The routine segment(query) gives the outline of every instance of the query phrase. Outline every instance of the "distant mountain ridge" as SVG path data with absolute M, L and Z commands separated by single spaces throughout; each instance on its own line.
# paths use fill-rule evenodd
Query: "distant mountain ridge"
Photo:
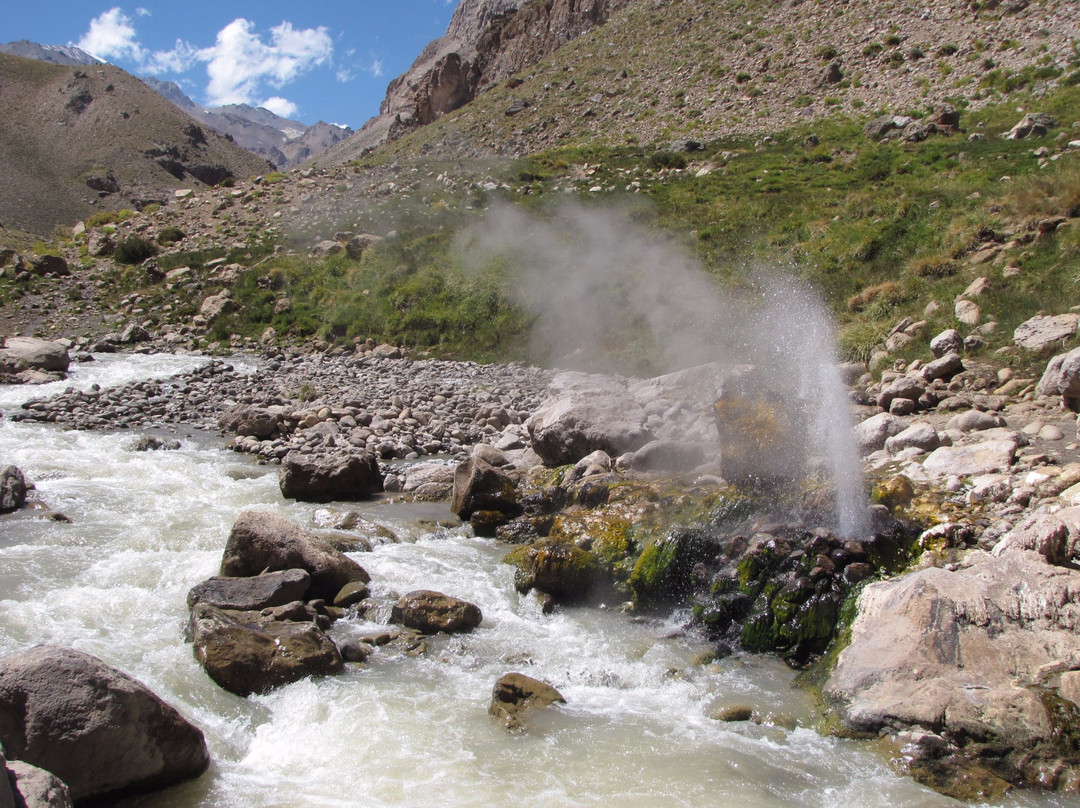
M 320 121 L 311 126 L 279 116 L 269 110 L 242 104 L 208 108 L 195 103 L 177 83 L 152 77 L 139 77 L 145 84 L 201 123 L 231 138 L 240 147 L 266 159 L 281 169 L 290 168 L 323 152 L 326 148 L 352 135 L 352 129 Z M 24 40 L 0 45 L 0 52 L 65 66 L 88 66 L 107 64 L 75 46 L 46 45 Z
M 81 65 L 86 66 L 103 64 L 103 62 L 85 51 L 73 46 L 57 45 L 44 45 L 24 39 L 0 45 L 0 52 L 55 64 L 71 66 Z
M 353 129 L 319 121 L 311 126 L 280 116 L 265 108 L 241 104 L 236 104 L 207 108 L 196 103 L 174 82 L 165 81 L 152 77 L 142 77 L 142 81 L 165 98 L 200 122 L 229 137 L 239 146 L 263 157 L 282 169 L 291 168 L 323 152 L 330 146 L 346 138 L 353 133 Z

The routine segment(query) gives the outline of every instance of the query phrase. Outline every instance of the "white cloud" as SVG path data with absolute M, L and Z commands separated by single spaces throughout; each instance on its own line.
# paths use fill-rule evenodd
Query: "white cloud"
M 199 50 L 188 43 L 178 39 L 172 49 L 168 51 L 156 51 L 145 60 L 141 68 L 151 73 L 184 73 L 199 61 Z
M 264 100 L 259 105 L 284 118 L 291 118 L 297 114 L 298 110 L 298 106 L 294 103 L 282 97 L 275 96 Z
M 138 7 L 136 10 L 136 15 L 140 17 L 144 17 L 151 16 L 151 11 L 144 7 Z
M 278 89 L 331 57 L 333 48 L 332 41 L 326 28 L 297 30 L 288 21 L 270 29 L 270 42 L 266 43 L 254 30 L 254 23 L 239 17 L 219 31 L 214 46 L 198 51 L 197 59 L 207 62 L 207 73 L 210 79 L 207 89 L 208 102 L 213 105 L 236 103 L 254 103 L 260 85 L 265 81 Z
M 353 63 L 346 66 L 340 66 L 336 71 L 336 80 L 340 83 L 345 83 L 355 78 L 357 74 L 361 72 L 366 73 L 375 78 L 379 78 L 383 76 L 384 72 L 383 67 L 383 61 L 379 58 L 373 55 L 367 63 L 363 64 Z M 346 55 L 353 55 L 352 50 Z
M 129 19 L 119 7 L 115 7 L 94 18 L 91 22 L 88 30 L 75 45 L 81 49 L 103 60 L 114 58 L 125 59 L 140 63 L 146 58 L 146 51 L 137 41 L 136 32 Z

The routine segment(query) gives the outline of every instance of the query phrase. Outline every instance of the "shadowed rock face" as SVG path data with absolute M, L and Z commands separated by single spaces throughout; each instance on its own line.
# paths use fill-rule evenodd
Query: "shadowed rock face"
M 53 773 L 65 782 L 75 800 L 160 788 L 202 774 L 210 760 L 202 732 L 137 681 L 83 652 L 52 646 L 38 646 L 0 661 L 0 740 L 7 754 Z

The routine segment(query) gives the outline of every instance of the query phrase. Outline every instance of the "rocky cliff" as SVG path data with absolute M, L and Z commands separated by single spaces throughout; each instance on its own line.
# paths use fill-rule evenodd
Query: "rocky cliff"
M 462 0 L 454 14 L 446 34 L 426 47 L 409 70 L 391 82 L 377 117 L 372 119 L 353 137 L 335 151 L 334 161 L 351 159 L 365 150 L 407 133 L 465 105 L 489 87 L 538 62 L 567 42 L 606 22 L 614 10 L 628 4 L 632 0 Z

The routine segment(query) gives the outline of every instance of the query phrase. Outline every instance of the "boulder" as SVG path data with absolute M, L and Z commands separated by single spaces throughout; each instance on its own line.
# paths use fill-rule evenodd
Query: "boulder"
M 59 778 L 50 772 L 21 761 L 10 761 L 7 765 L 12 789 L 14 793 L 13 802 L 7 804 L 0 795 L 0 808 L 7 806 L 14 808 L 73 808 L 74 803 L 67 785 Z M 0 779 L 3 775 L 2 759 L 0 759 Z
M 902 419 L 887 412 L 882 412 L 864 420 L 854 428 L 855 438 L 861 453 L 865 455 L 883 448 L 887 439 L 907 429 L 907 423 Z
M 545 540 L 531 545 L 516 553 L 515 587 L 524 594 L 534 588 L 551 596 L 555 602 L 580 602 L 588 598 L 601 578 L 601 565 L 599 556 L 572 543 Z
M 1007 471 L 1012 465 L 1018 445 L 1018 440 L 994 439 L 961 446 L 943 446 L 934 450 L 923 463 L 923 470 L 932 475 L 940 477 L 953 476 L 972 476 Z
M 66 372 L 70 364 L 70 358 L 66 346 L 56 342 L 29 337 L 7 337 L 0 351 L 0 362 L 6 361 L 14 364 L 18 367 L 24 367 L 33 370 L 60 372 Z
M 1058 566 L 1068 566 L 1075 570 L 1080 559 L 1080 507 L 1068 507 L 1055 512 L 1038 511 L 1028 514 L 1011 530 L 1003 536 L 993 548 L 992 555 L 999 556 L 1019 550 L 1035 551 L 1049 563 Z
M 366 251 L 382 241 L 382 237 L 370 234 L 356 234 L 345 245 L 345 249 L 350 258 L 354 260 L 359 260 Z
M 1030 113 L 1025 116 L 1007 132 L 1002 134 L 1002 138 L 1018 140 L 1033 136 L 1038 137 L 1045 136 L 1051 128 L 1057 127 L 1058 123 L 1054 117 L 1045 113 Z
M 239 404 L 226 411 L 220 420 L 220 428 L 226 432 L 231 432 L 239 436 L 252 436 L 261 440 L 268 439 L 275 435 L 278 431 L 281 419 L 277 414 L 267 409 L 244 404 Z
M 963 412 L 951 418 L 946 425 L 947 429 L 954 429 L 964 432 L 982 431 L 1005 426 L 1005 422 L 1002 418 L 983 411 L 971 409 Z
M 200 775 L 210 763 L 203 733 L 139 682 L 89 655 L 75 650 L 53 646 L 37 646 L 0 661 L 0 739 L 6 754 L 51 772 L 66 783 L 74 800 L 109 798 L 126 793 L 158 789 Z
M 1018 347 L 1033 352 L 1039 352 L 1054 346 L 1063 346 L 1065 342 L 1076 336 L 1080 315 L 1071 312 L 1054 316 L 1041 315 L 1032 318 L 1019 325 L 1014 332 L 1014 342 Z
M 451 510 L 464 520 L 468 520 L 476 511 L 494 511 L 508 515 L 514 515 L 520 512 L 517 487 L 515 482 L 506 471 L 495 467 L 474 455 L 459 464 L 455 472 L 451 505 Z
M 791 481 L 801 476 L 805 469 L 808 424 L 796 401 L 775 389 L 775 380 L 766 378 L 752 366 L 732 370 L 719 384 L 713 408 L 714 420 L 718 436 L 723 477 L 730 482 L 756 484 Z
M 26 501 L 28 488 L 22 471 L 14 465 L 7 465 L 0 473 L 0 514 L 12 512 L 24 506 Z
M 876 402 L 883 410 L 889 410 L 892 403 L 896 398 L 905 399 L 917 402 L 920 397 L 926 392 L 926 386 L 925 381 L 914 376 L 903 376 L 894 380 L 885 386 L 878 395 Z
M 1056 760 L 1076 753 L 1058 733 L 1052 709 L 1066 671 L 1080 669 L 1080 572 L 1051 565 L 1035 552 L 1013 550 L 997 558 L 976 551 L 956 569 L 930 568 L 870 585 L 860 595 L 849 646 L 841 652 L 824 692 L 838 706 L 845 724 L 860 732 L 914 730 L 935 733 L 960 744 L 982 742 L 993 755 L 977 760 L 983 766 L 1002 754 L 1020 766 L 1044 762 L 1053 770 Z M 1017 769 L 1007 765 L 1000 768 L 1006 774 Z
M 308 594 L 311 598 L 321 598 L 331 602 L 344 585 L 352 581 L 368 582 L 371 578 L 362 567 L 315 534 L 302 528 L 275 514 L 247 509 L 237 517 L 229 536 L 221 563 L 220 574 L 227 577 L 256 576 L 265 571 L 304 570 L 310 574 L 310 586 Z
M 498 679 L 494 686 L 488 710 L 489 715 L 501 722 L 506 729 L 515 730 L 523 727 L 523 718 L 527 713 L 547 707 L 554 703 L 565 703 L 565 698 L 554 687 L 538 680 L 519 673 L 508 673 Z
M 242 697 L 255 693 L 265 693 L 275 688 L 307 677 L 334 674 L 343 670 L 344 664 L 338 649 L 325 633 L 313 622 L 294 622 L 278 620 L 253 612 L 226 611 L 200 602 L 192 611 L 190 624 L 195 656 L 214 682 L 226 690 Z
M 572 483 L 587 477 L 608 474 L 612 470 L 613 460 L 609 455 L 601 450 L 597 450 L 578 461 L 575 465 L 566 479 L 566 483 Z
M 420 463 L 407 467 L 405 475 L 405 481 L 402 487 L 403 492 L 434 499 L 444 499 L 452 496 L 456 467 L 443 462 Z
M 283 459 L 279 474 L 279 486 L 283 497 L 311 502 L 326 502 L 334 500 L 358 500 L 383 491 L 382 477 L 376 457 L 368 451 L 344 452 L 346 451 L 311 454 L 293 451 Z
M 231 299 L 229 290 L 226 289 L 217 294 L 209 296 L 202 301 L 199 313 L 208 323 L 213 321 L 224 314 L 238 311 L 241 306 Z
M 963 361 L 959 353 L 952 351 L 928 363 L 921 369 L 920 373 L 926 380 L 931 381 L 938 379 L 948 380 L 964 369 Z
M 885 449 L 891 454 L 896 454 L 908 448 L 916 448 L 922 451 L 928 452 L 938 448 L 941 444 L 941 439 L 936 430 L 930 423 L 914 423 L 898 434 L 888 438 L 885 442 Z
M 1067 353 L 1054 356 L 1049 362 L 1038 384 L 1036 390 L 1039 395 L 1050 396 L 1060 396 L 1062 405 L 1073 412 L 1080 411 L 1080 347 Z
M 193 587 L 186 596 L 189 609 L 199 603 L 206 603 L 217 608 L 244 611 L 256 611 L 304 599 L 310 585 L 310 574 L 302 569 L 290 569 L 247 577 L 213 577 Z
M 933 338 L 930 343 L 931 352 L 935 358 L 940 358 L 951 352 L 955 352 L 959 353 L 963 348 L 963 341 L 960 333 L 955 329 L 951 328 L 943 331 Z
M 32 256 L 28 261 L 28 269 L 32 274 L 43 275 L 67 276 L 71 274 L 68 262 L 62 256 L 46 255 Z
M 463 633 L 471 631 L 482 623 L 482 612 L 476 605 L 442 593 L 429 590 L 417 590 L 408 593 L 399 599 L 392 609 L 391 622 L 419 631 L 425 634 L 446 633 Z
M 525 423 L 534 449 L 547 467 L 574 463 L 599 448 L 614 457 L 638 449 L 654 437 L 645 425 L 646 418 L 644 410 L 621 381 L 610 377 L 574 372 L 556 374 L 550 385 L 548 398 Z
M 700 444 L 687 441 L 665 440 L 653 440 L 634 452 L 630 464 L 633 469 L 641 471 L 690 471 L 705 462 L 705 454 Z

